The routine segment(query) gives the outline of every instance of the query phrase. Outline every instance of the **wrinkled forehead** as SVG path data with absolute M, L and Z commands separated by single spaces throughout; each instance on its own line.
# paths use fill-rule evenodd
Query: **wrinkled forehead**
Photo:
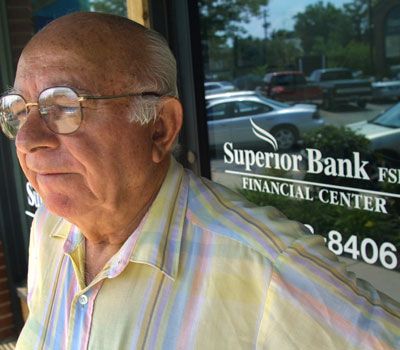
M 50 46 L 63 52 L 72 50 L 89 60 L 95 62 L 107 61 L 111 59 L 117 59 L 117 61 L 125 61 L 133 56 L 142 56 L 146 54 L 146 47 L 144 37 L 145 28 L 135 23 L 124 18 L 91 13 L 78 13 L 62 17 L 52 22 L 34 36 L 25 48 L 23 52 L 28 53 L 32 51 L 43 50 Z
M 130 36 L 128 41 L 120 30 L 113 30 L 108 27 L 96 30 L 90 23 L 81 28 L 67 24 L 61 25 L 55 25 L 40 32 L 31 40 L 23 51 L 17 68 L 16 85 L 21 81 L 27 81 L 33 77 L 38 79 L 57 80 L 53 83 L 62 84 L 62 80 L 76 80 L 78 85 L 82 79 L 89 85 L 132 85 L 135 81 L 135 77 L 146 60 L 146 51 L 142 34 L 129 31 Z
M 108 79 L 112 80 L 115 73 L 108 69 L 104 69 L 101 63 L 92 62 L 88 60 L 83 56 L 70 52 L 61 52 L 55 48 L 48 47 L 46 50 L 35 52 L 33 51 L 28 54 L 23 54 L 20 59 L 18 64 L 14 86 L 15 89 L 20 91 L 24 95 L 28 94 L 32 98 L 36 97 L 39 92 L 49 87 L 56 86 L 69 86 L 77 89 L 81 91 L 91 91 L 96 92 L 97 89 L 101 90 Z

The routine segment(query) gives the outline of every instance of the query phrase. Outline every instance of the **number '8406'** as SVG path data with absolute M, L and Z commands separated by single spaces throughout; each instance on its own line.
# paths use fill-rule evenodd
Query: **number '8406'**
M 378 260 L 383 267 L 393 270 L 398 266 L 398 253 L 395 245 L 389 242 L 384 242 L 379 246 L 372 238 L 365 238 L 360 241 L 356 235 L 352 235 L 344 242 L 342 234 L 336 230 L 332 230 L 328 233 L 328 237 L 325 239 L 328 249 L 337 255 L 341 255 L 344 253 L 351 255 L 352 259 L 357 260 L 360 258 L 365 262 L 369 264 L 374 264 L 378 262 Z M 314 232 L 313 228 L 309 225 L 305 225 L 310 229 L 313 234 Z

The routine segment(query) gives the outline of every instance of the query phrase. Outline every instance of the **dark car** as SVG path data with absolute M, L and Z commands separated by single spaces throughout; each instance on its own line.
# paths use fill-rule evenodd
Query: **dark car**
M 330 68 L 326 69 L 318 69 L 313 71 L 310 76 L 310 81 L 318 85 L 323 90 L 323 109 L 331 109 L 340 104 L 350 103 L 354 102 L 361 108 L 365 107 L 367 102 L 372 99 L 372 89 L 371 84 L 368 80 L 362 79 L 354 79 L 352 70 L 345 68 Z

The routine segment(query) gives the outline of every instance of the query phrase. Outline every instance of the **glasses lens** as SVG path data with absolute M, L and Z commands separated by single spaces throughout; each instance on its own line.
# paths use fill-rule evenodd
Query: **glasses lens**
M 44 90 L 39 97 L 39 106 L 41 115 L 49 129 L 58 134 L 67 134 L 72 133 L 78 129 L 81 123 L 82 115 L 79 101 L 79 97 L 76 92 L 69 88 L 65 87 L 55 87 Z
M 27 116 L 26 105 L 25 100 L 19 95 L 6 95 L 1 98 L 0 103 L 0 122 L 2 130 L 6 136 L 12 139 L 16 137 L 18 131 L 26 120 Z

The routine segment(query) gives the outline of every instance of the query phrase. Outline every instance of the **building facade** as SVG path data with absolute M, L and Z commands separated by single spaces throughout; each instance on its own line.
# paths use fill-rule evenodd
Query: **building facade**
M 73 11 L 101 11 L 126 16 L 160 32 L 166 37 L 177 59 L 179 92 L 184 108 L 185 119 L 176 158 L 197 173 L 239 191 L 250 200 L 261 205 L 274 205 L 291 218 L 307 224 L 311 232 L 324 235 L 329 248 L 348 264 L 349 268 L 393 297 L 399 299 L 400 239 L 399 232 L 400 190 L 399 151 L 400 145 L 400 107 L 396 106 L 400 93 L 400 45 L 399 4 L 395 0 L 315 2 L 299 10 L 289 1 L 253 1 L 238 7 L 238 1 L 134 0 L 0 0 L 0 83 L 3 91 L 12 86 L 17 62 L 22 49 L 34 33 L 53 19 Z M 17 335 L 23 323 L 23 311 L 20 304 L 26 282 L 29 227 L 36 208 L 41 205 L 41 199 L 24 177 L 19 167 L 13 143 L 0 134 L 0 340 Z M 329 73 L 329 84 L 323 79 L 315 78 Z

